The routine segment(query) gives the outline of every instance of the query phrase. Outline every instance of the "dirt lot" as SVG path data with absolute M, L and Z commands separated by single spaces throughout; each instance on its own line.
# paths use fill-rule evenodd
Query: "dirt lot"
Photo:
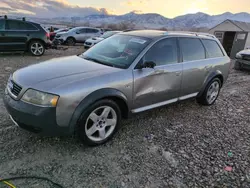
M 122 187 L 133 188 L 142 188 L 175 187 L 179 188 L 192 187 L 242 187 L 250 187 L 250 82 L 250 72 L 232 71 L 215 105 L 208 107 L 198 105 L 193 99 L 158 109 L 142 113 L 124 121 L 121 129 L 111 142 L 99 147 L 89 148 L 84 146 L 74 138 L 50 138 L 38 136 L 15 127 L 9 118 L 2 101 L 5 85 L 10 73 L 22 67 L 56 57 L 77 54 L 83 51 L 83 47 L 79 46 L 65 50 L 49 50 L 44 56 L 40 58 L 19 54 L 0 54 L 0 178 L 28 175 L 47 177 L 59 183 L 68 188 L 102 188 L 118 188 Z M 50 187 L 45 182 L 37 181 L 11 181 L 16 187 L 35 188 Z M 230 172 L 224 169 L 228 166 L 233 168 Z

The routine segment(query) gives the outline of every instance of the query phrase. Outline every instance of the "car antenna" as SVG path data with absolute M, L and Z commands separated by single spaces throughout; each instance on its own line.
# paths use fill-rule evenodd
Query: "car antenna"
M 21 19 L 24 21 L 26 21 L 26 18 L 24 17 Z
M 7 19 L 7 15 L 4 15 L 4 19 Z

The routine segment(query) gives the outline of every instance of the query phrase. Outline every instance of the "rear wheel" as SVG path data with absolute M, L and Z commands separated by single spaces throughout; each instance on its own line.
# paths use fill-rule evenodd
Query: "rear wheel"
M 29 51 L 32 55 L 36 56 L 40 56 L 44 54 L 45 50 L 45 48 L 44 44 L 40 41 L 31 41 L 31 43 L 29 45 Z
M 76 43 L 74 38 L 70 37 L 66 40 L 66 43 L 70 46 L 74 46 L 75 44 Z
M 221 86 L 221 82 L 219 78 L 215 78 L 211 81 L 210 81 L 208 85 L 207 85 L 205 90 L 201 96 L 197 98 L 197 102 L 203 105 L 209 105 L 207 106 L 214 104 L 217 99 L 219 95 Z
M 100 100 L 88 108 L 82 115 L 79 121 L 78 122 L 78 133 L 79 137 L 83 142 L 85 144 L 90 146 L 94 146 L 103 144 L 113 137 L 113 136 L 117 130 L 118 130 L 121 118 L 121 112 L 119 107 L 114 101 L 110 100 Z

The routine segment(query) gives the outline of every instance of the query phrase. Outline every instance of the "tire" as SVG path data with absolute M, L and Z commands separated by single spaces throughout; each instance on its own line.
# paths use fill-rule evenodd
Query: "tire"
M 35 41 L 31 41 L 29 45 L 29 52 L 34 56 L 41 56 L 43 55 L 45 51 L 45 47 L 44 43 L 38 40 L 33 40 Z
M 74 46 L 75 44 L 76 43 L 74 38 L 73 37 L 69 37 L 68 39 L 67 37 L 66 43 L 70 46 Z
M 200 97 L 197 98 L 197 102 L 203 105 L 209 106 L 214 104 L 217 99 L 219 95 L 222 84 L 220 79 L 219 78 L 215 78 L 209 82 L 206 87 L 206 88 Z
M 111 100 L 105 99 L 106 100 L 102 100 L 98 101 L 92 105 L 84 112 L 82 114 L 77 124 L 77 133 L 80 140 L 86 145 L 91 146 L 95 146 L 100 145 L 105 143 L 112 138 L 119 128 L 121 119 L 121 111 L 119 107 L 115 102 Z
M 241 70 L 242 68 L 242 64 L 240 62 L 236 61 L 235 60 L 234 69 L 237 70 Z

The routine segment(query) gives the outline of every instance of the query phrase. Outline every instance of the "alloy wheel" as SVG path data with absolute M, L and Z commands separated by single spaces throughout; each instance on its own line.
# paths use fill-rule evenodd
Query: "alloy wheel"
M 100 142 L 106 139 L 112 134 L 116 127 L 118 121 L 116 112 L 112 107 L 108 106 L 101 106 L 92 111 L 88 117 L 85 124 L 85 130 L 87 137 L 91 140 L 95 142 Z
M 31 46 L 31 50 L 32 54 L 33 54 L 37 56 L 42 55 L 44 51 L 44 46 L 42 44 L 35 42 L 37 43 L 33 43 Z
M 220 85 L 218 81 L 214 81 L 210 86 L 207 92 L 207 97 L 206 95 L 207 101 L 210 105 L 211 104 L 215 101 L 219 93 L 220 87 Z

